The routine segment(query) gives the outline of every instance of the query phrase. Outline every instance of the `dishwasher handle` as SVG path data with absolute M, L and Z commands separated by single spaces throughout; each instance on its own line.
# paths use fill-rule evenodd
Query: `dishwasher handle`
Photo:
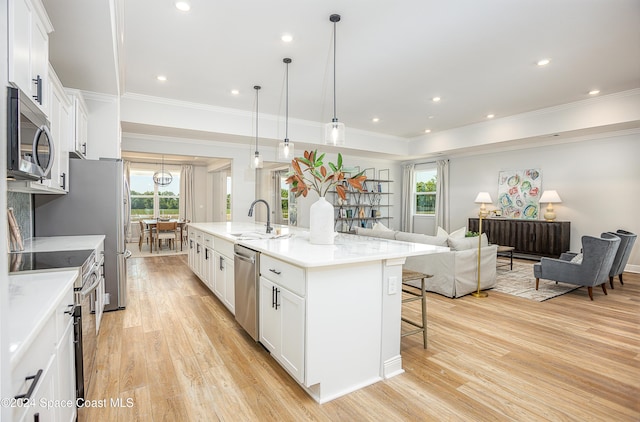
M 252 264 L 255 264 L 255 257 L 248 257 L 244 255 L 239 254 L 236 252 L 234 252 L 234 257 L 237 258 L 242 261 L 249 262 Z

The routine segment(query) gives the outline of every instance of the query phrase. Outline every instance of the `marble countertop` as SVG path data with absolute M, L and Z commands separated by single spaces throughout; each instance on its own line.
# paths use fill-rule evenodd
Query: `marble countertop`
M 309 243 L 309 232 L 302 229 L 285 226 L 275 226 L 274 234 L 280 229 L 281 238 L 248 239 L 252 233 L 261 234 L 266 232 L 263 224 L 228 222 L 230 223 L 191 223 L 190 226 L 201 231 L 229 240 L 268 255 L 305 268 L 331 266 L 398 258 L 436 253 L 447 252 L 449 248 L 436 246 L 346 234 L 336 234 L 334 245 L 317 245 Z M 244 233 L 248 235 L 240 238 L 231 234 Z
M 54 251 L 77 250 L 82 250 L 97 249 L 105 238 L 105 235 L 88 235 L 84 236 L 62 236 L 40 237 L 35 237 L 24 241 L 24 251 L 13 251 L 16 252 L 45 252 Z
M 41 328 L 53 314 L 57 305 L 68 292 L 73 288 L 73 283 L 79 275 L 78 269 L 68 270 L 12 274 L 8 275 L 9 285 L 9 314 L 11 320 L 9 324 L 9 353 L 12 366 L 22 356 L 36 337 Z

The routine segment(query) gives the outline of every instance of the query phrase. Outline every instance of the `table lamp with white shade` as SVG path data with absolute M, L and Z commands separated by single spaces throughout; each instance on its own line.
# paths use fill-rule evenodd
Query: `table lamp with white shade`
M 479 212 L 479 221 L 478 244 L 478 253 L 477 276 L 477 291 L 472 293 L 473 296 L 478 297 L 485 297 L 489 296 L 487 292 L 481 291 L 480 287 L 481 281 L 481 250 L 482 220 L 487 217 L 489 212 L 486 208 L 485 204 L 493 202 L 488 192 L 479 192 L 474 202 L 476 203 L 480 203 L 481 205 Z
M 544 214 L 544 219 L 547 221 L 551 221 L 555 220 L 556 216 L 552 204 L 557 203 L 562 203 L 562 201 L 558 194 L 556 190 L 547 190 L 543 192 L 540 198 L 540 203 L 548 203 L 546 210 Z

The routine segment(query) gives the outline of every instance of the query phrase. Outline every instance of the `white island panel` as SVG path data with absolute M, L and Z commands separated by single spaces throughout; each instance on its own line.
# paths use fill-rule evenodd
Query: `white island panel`
M 309 243 L 309 233 L 301 229 L 277 226 L 274 234 L 267 235 L 263 225 L 247 223 L 196 223 L 189 226 L 194 229 L 247 247 L 267 256 L 302 269 L 296 277 L 297 271 L 288 271 L 289 277 L 306 284 L 293 291 L 303 296 L 305 315 L 301 316 L 304 327 L 304 368 L 286 363 L 286 350 L 277 345 L 285 342 L 281 337 L 273 336 L 270 350 L 281 363 L 314 399 L 322 403 L 359 389 L 376 382 L 403 373 L 400 351 L 401 329 L 402 266 L 407 257 L 447 252 L 450 248 L 345 234 L 338 234 L 333 245 L 316 245 Z M 293 281 L 273 280 L 283 289 L 290 289 L 298 284 Z M 292 350 L 296 351 L 296 344 L 288 343 Z M 288 336 L 287 341 L 298 337 Z
M 313 268 L 307 272 L 308 282 L 307 307 L 307 371 L 306 386 L 310 388 L 310 394 L 321 403 L 346 394 L 383 379 L 384 375 L 381 371 L 380 345 L 383 341 L 381 310 L 383 305 L 381 261 L 351 264 L 338 267 Z

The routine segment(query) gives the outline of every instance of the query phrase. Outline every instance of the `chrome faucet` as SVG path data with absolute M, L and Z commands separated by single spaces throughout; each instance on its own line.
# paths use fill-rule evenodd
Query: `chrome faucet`
M 270 207 L 268 203 L 264 200 L 262 199 L 258 199 L 254 201 L 253 201 L 250 207 L 248 214 L 249 218 L 253 216 L 253 210 L 256 203 L 261 202 L 265 204 L 267 208 L 267 218 L 266 229 L 266 233 L 271 233 L 273 229 L 270 225 Z

